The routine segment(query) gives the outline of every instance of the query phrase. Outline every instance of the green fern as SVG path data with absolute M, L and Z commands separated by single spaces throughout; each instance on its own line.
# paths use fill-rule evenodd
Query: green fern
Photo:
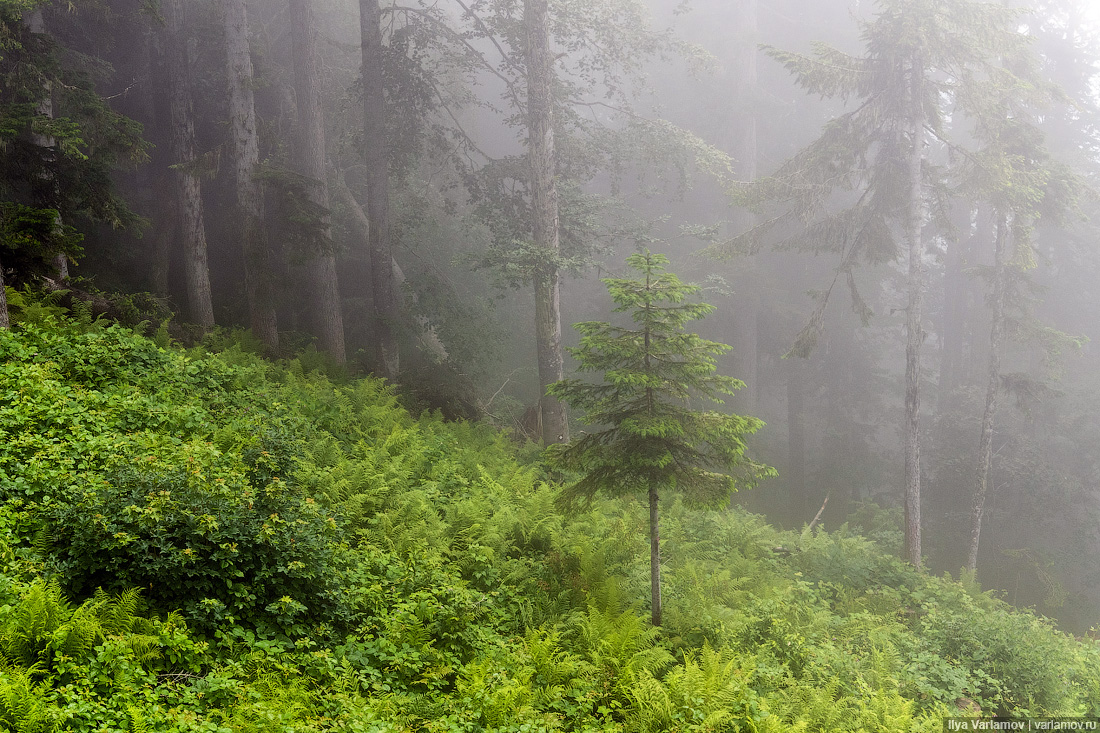
M 52 664 L 54 656 L 61 655 L 76 659 L 83 659 L 89 656 L 97 644 L 101 642 L 105 636 L 103 627 L 99 617 L 100 604 L 93 599 L 78 607 L 53 633 L 45 646 L 39 650 L 39 657 L 45 664 Z
M 78 298 L 74 297 L 71 302 L 70 312 L 70 316 L 75 324 L 81 327 L 86 328 L 93 323 L 92 309 L 90 304 Z
M 667 689 L 661 682 L 648 673 L 644 673 L 632 684 L 631 695 L 633 704 L 627 728 L 633 733 L 655 733 L 668 730 L 672 727 L 674 710 L 671 698 Z
M 56 728 L 56 709 L 45 702 L 46 687 L 41 684 L 34 684 L 32 680 L 34 668 L 26 669 L 4 664 L 0 668 L 0 727 L 11 733 L 52 733 Z
M 569 687 L 577 685 L 591 672 L 591 666 L 578 656 L 562 648 L 560 634 L 557 630 L 540 628 L 527 630 L 524 641 L 524 649 L 529 657 L 532 668 L 531 684 L 535 691 L 536 706 L 544 706 L 561 697 Z
M 72 617 L 72 607 L 65 598 L 57 581 L 39 581 L 32 584 L 19 604 L 13 611 L 7 624 L 0 635 L 0 645 L 6 658 L 30 668 L 43 661 L 58 631 Z
M 151 729 L 145 716 L 138 707 L 130 705 L 127 709 L 127 713 L 129 718 L 130 728 L 130 733 L 151 733 Z
M 605 679 L 614 696 L 624 703 L 630 699 L 636 682 L 654 676 L 675 662 L 670 652 L 659 644 L 660 628 L 651 626 L 631 610 L 615 615 L 590 606 L 585 614 L 576 614 L 571 621 L 577 650 Z
M 96 646 L 109 637 L 121 640 L 140 664 L 147 664 L 159 657 L 159 639 L 150 621 L 136 616 L 140 600 L 138 590 L 131 590 L 113 597 L 98 589 L 93 597 L 74 609 L 66 599 L 57 580 L 41 581 L 32 584 L 0 633 L 0 648 L 7 659 L 27 667 L 37 665 L 50 670 L 57 655 L 78 659 L 89 657 Z
M 855 701 L 850 697 L 841 697 L 840 692 L 840 680 L 832 679 L 817 685 L 809 683 L 796 683 L 776 693 L 772 699 L 774 713 L 788 724 L 801 723 L 807 731 L 826 733 L 852 729 L 850 723 L 858 711 Z
M 750 684 L 753 672 L 751 658 L 740 658 L 730 649 L 717 651 L 708 645 L 703 646 L 697 658 L 689 653 L 682 665 L 669 672 L 663 681 L 658 681 L 650 673 L 644 673 L 632 690 L 633 703 L 627 729 L 640 733 L 655 733 L 676 725 L 692 731 L 731 731 L 756 730 L 770 717 L 761 705 L 756 692 Z

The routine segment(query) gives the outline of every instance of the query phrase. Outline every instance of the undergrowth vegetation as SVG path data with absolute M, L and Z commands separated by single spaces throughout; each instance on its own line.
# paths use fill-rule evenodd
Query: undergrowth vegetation
M 295 362 L 269 363 L 231 340 L 185 351 L 88 318 L 68 319 L 48 310 L 30 314 L 0 338 L 0 725 L 12 731 L 346 732 L 423 731 L 939 731 L 944 717 L 975 709 L 998 714 L 1100 715 L 1100 649 L 1064 635 L 1046 621 L 981 592 L 971 577 L 958 582 L 917 574 L 871 541 L 844 531 L 785 534 L 740 511 L 704 511 L 673 503 L 664 507 L 665 624 L 658 630 L 647 622 L 648 555 L 645 506 L 627 500 L 598 500 L 583 511 L 565 515 L 556 508 L 559 489 L 533 453 L 485 427 L 408 414 L 390 388 L 377 380 L 332 380 Z

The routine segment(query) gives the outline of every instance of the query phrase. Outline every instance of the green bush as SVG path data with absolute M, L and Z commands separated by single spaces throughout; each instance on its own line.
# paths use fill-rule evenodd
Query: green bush
M 220 465 L 209 449 L 205 460 L 194 460 L 191 469 L 123 466 L 113 471 L 100 489 L 70 504 L 55 504 L 46 514 L 51 540 L 51 563 L 72 593 L 82 598 L 98 587 L 116 591 L 137 586 L 157 608 L 181 608 L 198 628 L 210 631 L 223 621 L 255 624 L 265 633 L 302 636 L 318 623 L 334 623 L 346 616 L 341 587 L 340 531 L 333 516 L 312 499 L 276 478 L 259 490 L 240 476 L 239 467 Z

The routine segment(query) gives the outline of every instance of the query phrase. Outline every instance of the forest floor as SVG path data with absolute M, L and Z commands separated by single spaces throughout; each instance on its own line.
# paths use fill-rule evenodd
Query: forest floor
M 541 464 L 539 454 L 482 425 L 411 415 L 383 381 L 332 379 L 295 361 L 268 362 L 224 335 L 187 350 L 174 345 L 163 330 L 150 339 L 121 326 L 29 306 L 0 342 L 0 726 L 15 731 L 349 731 L 941 731 L 945 717 L 970 714 L 1100 716 L 1100 646 L 1059 632 L 1049 621 L 1004 603 L 972 582 L 922 575 L 850 527 L 785 534 L 746 512 L 693 508 L 671 499 L 662 506 L 665 624 L 656 629 L 648 623 L 647 511 L 640 502 L 603 500 L 565 514 L 556 502 L 560 489 Z

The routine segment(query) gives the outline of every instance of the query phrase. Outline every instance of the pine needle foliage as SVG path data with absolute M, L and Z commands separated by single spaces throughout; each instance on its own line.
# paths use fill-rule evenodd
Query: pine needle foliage
M 730 348 L 684 330 L 685 325 L 713 311 L 712 305 L 688 300 L 700 290 L 665 270 L 669 258 L 647 251 L 628 257 L 628 264 L 639 273 L 639 278 L 605 278 L 616 312 L 630 312 L 634 326 L 617 326 L 602 321 L 575 324 L 582 335 L 580 346 L 570 350 L 582 372 L 602 373 L 603 381 L 595 383 L 572 378 L 551 385 L 547 392 L 572 406 L 585 409 L 584 423 L 608 427 L 587 434 L 560 448 L 552 446 L 550 456 L 559 466 L 582 476 L 564 491 L 566 499 L 589 499 L 601 492 L 612 496 L 647 492 L 650 505 L 650 535 L 653 558 L 652 616 L 655 625 L 660 625 L 660 595 L 657 512 L 658 491 L 675 488 L 691 502 L 714 504 L 773 470 L 746 458 L 744 439 L 764 425 L 756 418 L 699 409 L 692 403 L 701 399 L 721 404 L 722 396 L 731 395 L 745 384 L 732 377 L 716 374 L 715 358 Z
M 721 404 L 721 396 L 732 395 L 745 384 L 732 377 L 716 374 L 715 358 L 730 348 L 683 330 L 685 325 L 715 310 L 710 304 L 687 301 L 701 289 L 681 282 L 675 275 L 664 270 L 669 258 L 647 252 L 629 257 L 628 264 L 639 272 L 641 279 L 603 279 L 616 306 L 615 312 L 631 312 L 634 328 L 593 321 L 574 324 L 583 336 L 579 347 L 570 350 L 581 372 L 602 373 L 602 384 L 567 378 L 550 387 L 551 394 L 585 410 L 584 423 L 608 428 L 592 432 L 550 453 L 559 466 L 580 473 L 582 477 L 566 489 L 566 497 L 589 499 L 599 493 L 614 496 L 646 491 L 652 485 L 675 488 L 691 501 L 708 505 L 724 500 L 741 485 L 749 485 L 772 470 L 745 457 L 745 438 L 764 426 L 757 418 L 694 409 L 693 402 L 706 399 Z

